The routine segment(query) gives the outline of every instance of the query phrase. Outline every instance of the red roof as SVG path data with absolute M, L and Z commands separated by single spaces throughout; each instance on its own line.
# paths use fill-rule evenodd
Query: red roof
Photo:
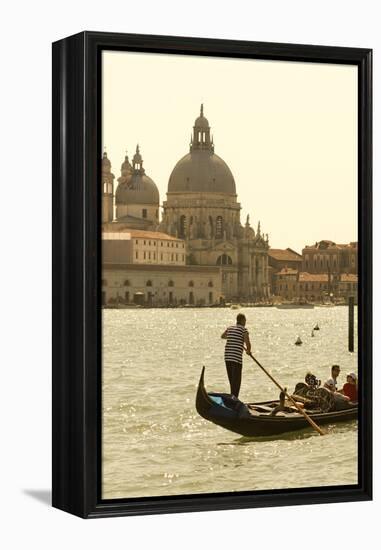
M 134 229 L 126 229 L 122 231 L 105 231 L 104 234 L 107 240 L 112 240 L 114 234 L 117 235 L 129 235 L 133 238 L 154 239 L 175 241 L 179 242 L 183 242 L 183 240 L 161 232 L 140 230 Z M 121 238 L 116 236 L 115 239 Z
M 327 282 L 328 284 L 328 274 L 326 273 L 316 273 L 300 272 L 299 275 L 299 281 L 302 282 Z
M 285 267 L 276 273 L 276 275 L 296 275 L 298 272 L 298 270 L 286 267 Z
M 285 261 L 302 261 L 302 256 L 293 250 L 289 248 L 285 249 L 276 249 L 270 248 L 268 251 L 268 255 L 274 259 L 276 260 Z
M 341 282 L 351 282 L 356 283 L 358 282 L 358 278 L 357 274 L 353 274 L 343 273 L 345 274 L 341 274 L 340 278 Z

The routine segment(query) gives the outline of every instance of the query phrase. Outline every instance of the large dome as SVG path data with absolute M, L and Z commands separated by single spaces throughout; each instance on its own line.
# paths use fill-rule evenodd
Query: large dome
M 175 192 L 208 192 L 230 194 L 236 194 L 235 182 L 232 174 L 228 166 L 219 156 L 214 153 L 214 149 L 213 138 L 210 133 L 210 126 L 203 112 L 203 105 L 201 105 L 200 116 L 196 118 L 193 128 L 193 133 L 190 146 L 190 153 L 184 156 L 175 166 L 170 176 L 168 186 L 168 193 Z
M 195 150 L 181 158 L 174 168 L 170 176 L 168 186 L 168 192 L 209 192 L 231 194 L 236 194 L 236 190 L 234 178 L 227 164 L 217 155 L 210 151 L 204 150 Z
M 135 172 L 127 182 L 119 184 L 116 193 L 116 204 L 159 204 L 159 192 L 157 186 L 151 178 L 144 174 L 136 174 Z

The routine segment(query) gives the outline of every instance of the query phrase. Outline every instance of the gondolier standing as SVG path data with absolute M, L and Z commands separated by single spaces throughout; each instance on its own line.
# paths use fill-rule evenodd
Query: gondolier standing
M 248 331 L 245 327 L 246 323 L 246 317 L 241 313 L 237 315 L 236 324 L 227 328 L 221 336 L 221 338 L 227 340 L 225 347 L 225 355 L 224 355 L 227 372 L 230 384 L 231 394 L 236 396 L 238 398 L 241 384 L 242 372 L 242 357 L 244 346 L 246 346 L 246 353 L 251 353 L 251 345 Z

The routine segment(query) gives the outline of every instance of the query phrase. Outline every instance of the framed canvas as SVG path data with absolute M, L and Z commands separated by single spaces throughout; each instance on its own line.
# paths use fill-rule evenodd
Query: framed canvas
M 53 43 L 53 506 L 84 518 L 364 500 L 372 499 L 372 446 L 371 125 L 371 50 L 367 49 L 93 32 L 84 32 Z

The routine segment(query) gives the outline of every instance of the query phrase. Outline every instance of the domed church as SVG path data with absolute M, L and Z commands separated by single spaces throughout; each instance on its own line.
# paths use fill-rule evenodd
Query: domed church
M 167 199 L 163 204 L 163 218 L 158 230 L 186 240 L 187 246 L 187 263 L 191 265 L 217 266 L 221 267 L 222 287 L 222 295 L 225 300 L 257 300 L 269 297 L 268 263 L 268 236 L 262 235 L 259 222 L 256 233 L 250 224 L 248 215 L 245 226 L 241 225 L 240 216 L 241 205 L 237 200 L 235 180 L 230 169 L 223 159 L 214 153 L 214 145 L 209 123 L 203 112 L 203 105 L 201 105 L 200 115 L 194 123 L 189 152 L 177 162 L 170 176 L 168 184 Z

